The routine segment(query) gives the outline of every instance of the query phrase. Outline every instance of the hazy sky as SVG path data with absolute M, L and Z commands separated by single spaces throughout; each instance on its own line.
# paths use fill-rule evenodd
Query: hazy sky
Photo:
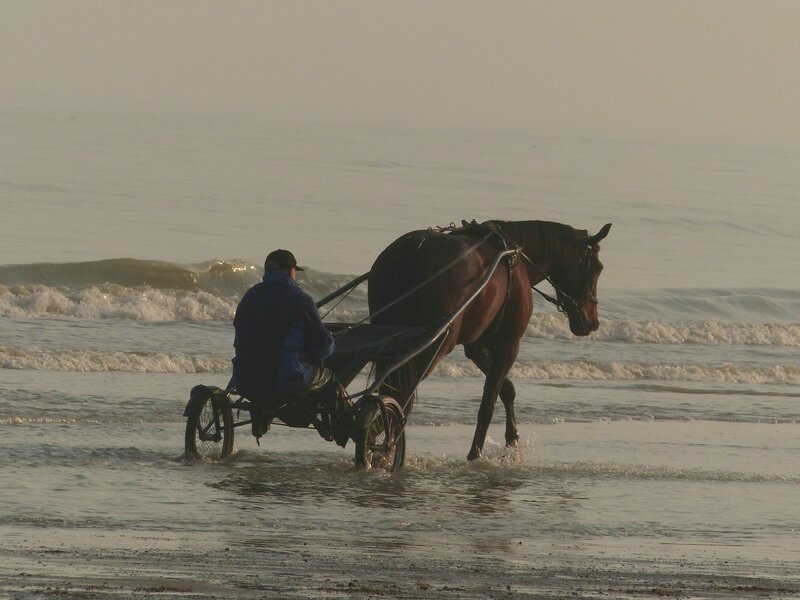
M 466 123 L 486 127 L 554 128 L 567 131 L 684 134 L 800 140 L 800 1 L 716 1 L 456 2 L 446 1 L 338 2 L 86 1 L 2 0 L 0 10 L 0 108 L 35 106 L 154 112 L 245 113 L 316 119 L 381 119 L 418 123 Z

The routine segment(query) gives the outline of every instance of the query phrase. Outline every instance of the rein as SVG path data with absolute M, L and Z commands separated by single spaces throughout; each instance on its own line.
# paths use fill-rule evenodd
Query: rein
M 375 312 L 368 315 L 364 318 L 356 323 L 350 328 L 340 333 L 339 336 L 344 336 L 357 328 L 405 299 L 440 276 L 451 268 L 456 264 L 471 254 L 479 247 L 485 243 L 495 232 L 490 232 L 483 237 L 455 259 L 398 298 L 385 305 Z
M 548 274 L 537 264 L 520 248 L 519 252 L 526 261 L 538 271 L 563 299 L 554 298 L 548 294 L 539 290 L 535 285 L 530 288 L 546 300 L 554 305 L 559 312 L 566 314 L 568 304 L 576 311 L 580 309 L 580 303 L 558 286 L 550 275 Z M 586 251 L 581 259 L 570 274 L 588 263 L 588 257 L 591 250 L 591 245 L 587 243 L 587 247 Z M 596 302 L 596 298 L 589 293 L 587 300 Z
M 555 298 L 533 286 L 530 288 L 546 300 L 554 305 L 559 312 L 566 314 L 568 305 L 576 310 L 580 308 L 578 301 L 556 284 L 552 277 L 548 274 L 527 255 L 519 246 L 510 244 L 507 235 L 498 227 L 492 229 L 458 257 L 401 296 L 356 323 L 350 328 L 341 332 L 339 336 L 346 335 L 362 325 L 405 299 L 440 276 L 484 244 L 494 235 L 498 236 L 507 250 L 514 250 L 515 254 L 509 257 L 508 267 L 511 278 L 516 255 L 520 255 L 543 276 L 546 281 L 555 289 L 562 299 Z M 346 292 L 333 307 L 326 312 L 325 317 L 354 290 L 355 284 L 352 288 L 346 289 L 353 283 L 360 283 L 369 277 L 368 272 L 344 288 Z M 582 267 L 587 261 L 591 247 L 588 243 L 586 252 L 573 271 Z M 436 227 L 439 232 L 451 232 L 458 229 L 454 223 L 447 227 Z M 318 303 L 318 307 L 337 295 L 335 292 Z M 510 281 L 507 295 L 510 295 Z
M 578 309 L 579 307 L 578 302 L 558 286 L 549 275 L 530 258 L 524 251 L 520 250 L 522 257 L 532 266 L 539 271 L 544 278 L 565 300 L 559 300 L 540 290 L 534 284 L 530 288 L 546 300 L 554 305 L 559 312 L 566 314 L 567 300 L 573 308 Z
M 489 228 L 489 233 L 481 242 L 485 242 L 493 234 L 497 235 L 505 249 L 513 249 L 538 271 L 542 276 L 556 291 L 562 299 L 555 298 L 533 286 L 530 288 L 546 300 L 554 305 L 558 311 L 567 315 L 567 305 L 577 311 L 581 309 L 578 301 L 556 284 L 552 277 L 548 274 L 525 253 L 519 245 L 511 243 L 506 233 L 497 225 Z M 586 251 L 581 259 L 569 274 L 570 277 L 573 272 L 583 267 L 588 268 L 588 258 L 591 248 L 587 235 Z M 450 232 L 460 229 L 452 222 L 448 227 L 436 227 L 439 232 Z M 510 278 L 516 258 L 516 254 L 509 258 L 508 265 Z M 476 226 L 481 227 L 477 222 L 462 221 L 464 227 Z M 596 302 L 596 298 L 592 294 L 588 294 L 587 300 Z M 510 280 L 508 293 L 510 296 Z

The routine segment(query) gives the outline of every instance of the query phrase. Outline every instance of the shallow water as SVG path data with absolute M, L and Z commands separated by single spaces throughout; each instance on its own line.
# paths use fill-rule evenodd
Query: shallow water
M 3 491 L 4 553 L 17 558 L 56 549 L 80 563 L 95 564 L 99 547 L 83 537 L 115 540 L 107 557 L 112 570 L 123 568 L 136 550 L 156 559 L 147 569 L 168 562 L 154 572 L 173 579 L 213 548 L 226 553 L 214 571 L 198 577 L 206 585 L 223 585 L 225 597 L 249 597 L 230 570 L 237 562 L 277 570 L 275 588 L 288 597 L 317 597 L 321 589 L 367 579 L 385 590 L 389 579 L 421 577 L 395 593 L 399 597 L 440 597 L 452 575 L 462 584 L 463 597 L 479 597 L 510 584 L 520 594 L 565 593 L 562 584 L 609 592 L 618 579 L 651 580 L 668 590 L 677 572 L 688 590 L 690 577 L 705 572 L 715 576 L 702 583 L 715 592 L 737 594 L 723 573 L 765 588 L 795 586 L 800 544 L 800 424 L 783 419 L 750 418 L 752 397 L 720 394 L 726 415 L 696 420 L 694 414 L 714 415 L 706 394 L 674 393 L 593 382 L 591 387 L 522 380 L 518 384 L 519 406 L 539 405 L 534 414 L 522 409 L 520 448 L 504 449 L 502 426 L 491 427 L 484 460 L 469 464 L 464 458 L 471 438 L 480 380 L 434 377 L 425 384 L 408 433 L 408 461 L 401 473 L 361 472 L 352 469 L 352 446 L 340 450 L 310 431 L 273 427 L 258 448 L 246 429 L 237 431 L 235 455 L 216 463 L 185 463 L 181 456 L 183 392 L 198 379 L 195 375 L 45 372 L 33 383 L 30 371 L 11 371 L 2 393 L 14 399 L 14 409 L 3 414 L 2 471 L 12 485 Z M 304 555 L 318 574 L 294 590 L 278 558 L 287 554 L 292 562 Z M 357 568 L 353 557 L 382 562 L 399 551 L 403 557 L 377 574 Z M 454 576 L 452 570 L 489 562 L 482 580 L 463 587 L 466 576 Z M 561 585 L 541 583 L 543 560 L 562 578 Z M 440 582 L 419 596 L 418 581 Z M 13 563 L 22 572 L 31 573 L 31 564 Z M 610 571 L 605 577 L 593 573 L 599 564 Z M 348 554 L 341 569 L 332 558 Z M 185 541 L 203 538 L 196 546 L 184 547 Z M 658 405 L 665 416 L 648 416 Z M 645 563 L 621 568 L 634 559 Z M 40 581 L 52 583 L 53 572 Z
M 0 397 L 0 471 L 7 483 L 0 492 L 0 595 L 32 598 L 58 587 L 66 597 L 146 597 L 151 594 L 197 597 L 406 597 L 410 598 L 587 597 L 800 595 L 800 364 L 800 294 L 793 280 L 797 177 L 793 156 L 774 149 L 716 148 L 503 135 L 355 130 L 274 127 L 246 137 L 243 123 L 159 123 L 102 117 L 41 121 L 6 116 L 6 139 L 18 152 L 3 172 L 0 202 L 14 220 L 0 248 Z M 225 385 L 229 377 L 233 312 L 240 294 L 259 277 L 258 256 L 266 247 L 289 245 L 280 229 L 315 231 L 302 239 L 312 263 L 301 284 L 318 298 L 368 268 L 378 248 L 406 230 L 466 218 L 510 217 L 521 214 L 595 228 L 610 220 L 616 223 L 600 254 L 606 266 L 600 285 L 601 328 L 585 340 L 572 337 L 562 317 L 538 301 L 513 371 L 522 444 L 516 449 L 503 448 L 503 407 L 498 405 L 483 461 L 466 462 L 484 380 L 458 350 L 424 382 L 408 428 L 408 465 L 396 474 L 352 470 L 352 445 L 343 451 L 309 431 L 274 427 L 258 447 L 246 428 L 237 431 L 235 455 L 216 463 L 187 463 L 182 459 L 183 409 L 192 385 Z M 271 222 L 261 211 L 303 189 L 295 221 Z M 359 289 L 327 318 L 356 321 L 367 315 L 364 291 Z M 111 260 L 130 255 L 131 228 L 138 224 L 139 260 Z M 220 145 L 195 145 L 202 129 L 217 132 Z M 282 186 L 260 203 L 251 199 L 280 180 Z M 368 191 L 386 211 L 380 215 L 366 198 Z M 232 220 L 254 214 L 249 227 Z M 478 209 L 487 196 L 496 204 Z

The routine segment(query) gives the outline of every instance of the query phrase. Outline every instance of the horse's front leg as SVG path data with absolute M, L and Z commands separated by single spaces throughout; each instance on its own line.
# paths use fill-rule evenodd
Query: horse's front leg
M 516 421 L 514 405 L 515 395 L 515 388 L 512 382 L 507 377 L 501 386 L 499 394 L 504 406 L 506 415 L 506 423 L 505 438 L 507 447 L 514 447 L 518 445 L 519 437 Z
M 510 348 L 499 350 L 494 354 L 491 367 L 487 373 L 484 390 L 478 415 L 477 425 L 471 448 L 468 455 L 468 460 L 473 460 L 481 458 L 483 447 L 498 395 L 506 380 L 507 375 L 516 356 L 517 345 Z M 507 442 L 508 440 L 508 412 L 507 414 Z M 517 427 L 514 425 L 514 433 Z

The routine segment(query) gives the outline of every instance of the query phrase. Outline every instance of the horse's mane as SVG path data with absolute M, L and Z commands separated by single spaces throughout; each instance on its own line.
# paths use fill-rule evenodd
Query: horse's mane
M 539 259 L 546 259 L 563 253 L 573 246 L 585 233 L 560 223 L 534 220 L 528 221 L 499 221 L 493 220 L 481 224 L 487 227 L 497 229 L 513 243 L 522 247 L 526 253 Z

